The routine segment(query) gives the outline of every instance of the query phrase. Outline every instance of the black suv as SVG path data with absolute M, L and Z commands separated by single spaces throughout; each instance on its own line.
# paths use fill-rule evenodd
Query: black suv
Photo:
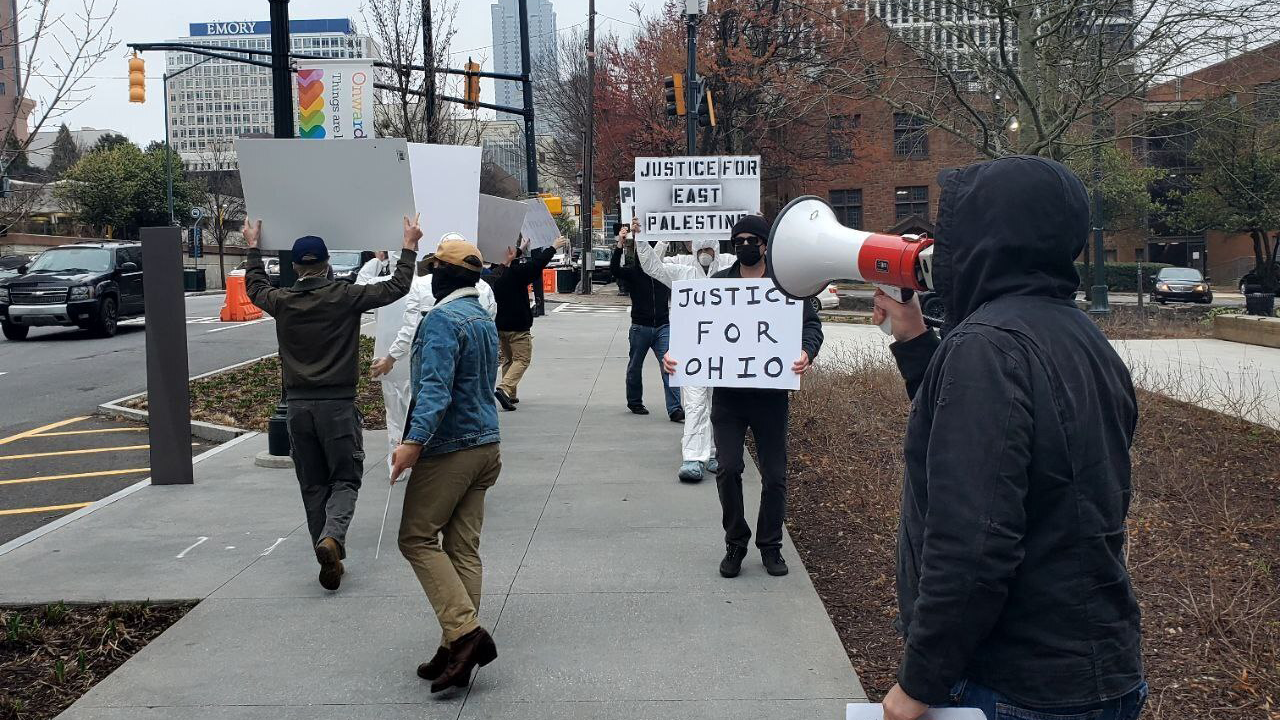
M 0 280 L 0 321 L 5 339 L 25 340 L 31 326 L 78 326 L 102 337 L 114 336 L 121 318 L 144 314 L 142 252 L 140 244 L 127 242 L 89 242 L 57 247 L 45 252 L 19 275 Z

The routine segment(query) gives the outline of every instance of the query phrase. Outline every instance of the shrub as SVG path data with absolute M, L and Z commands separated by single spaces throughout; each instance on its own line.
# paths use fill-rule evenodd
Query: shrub
M 1138 273 L 1141 268 L 1143 286 L 1142 291 L 1147 292 L 1153 289 L 1152 276 L 1164 268 L 1173 266 L 1168 264 L 1158 263 L 1108 262 L 1104 264 L 1105 274 L 1105 282 L 1111 292 L 1138 292 Z M 1080 289 L 1085 291 L 1090 282 L 1083 263 L 1077 262 L 1076 269 L 1080 279 Z

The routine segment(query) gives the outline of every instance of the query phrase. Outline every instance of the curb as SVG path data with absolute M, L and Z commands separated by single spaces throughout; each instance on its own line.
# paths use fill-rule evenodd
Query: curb
M 217 443 L 227 443 L 254 431 L 195 420 L 191 420 L 191 434 L 195 437 Z M 147 411 L 126 407 L 124 403 L 146 395 L 144 391 L 103 403 L 97 407 L 99 412 L 121 416 L 149 424 L 149 415 Z M 270 352 L 269 354 L 254 358 L 190 377 L 189 382 L 226 372 L 279 354 Z
M 151 477 L 142 480 L 98 501 L 0 545 L 0 557 L 60 528 L 130 495 L 151 484 Z M 258 431 L 247 431 L 237 438 L 202 453 L 192 458 L 192 463 L 196 464 L 236 445 L 259 435 Z

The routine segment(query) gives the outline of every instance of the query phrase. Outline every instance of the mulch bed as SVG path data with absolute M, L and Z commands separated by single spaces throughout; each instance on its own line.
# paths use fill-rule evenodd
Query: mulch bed
M 1110 340 L 1159 339 L 1191 339 L 1212 337 L 1212 316 L 1216 313 L 1235 311 L 1224 308 L 1211 309 L 1201 306 L 1184 306 L 1166 307 L 1155 305 L 1148 305 L 1140 312 L 1136 306 L 1122 305 L 1113 305 L 1109 313 L 1100 316 L 1090 315 Z
M 1140 394 L 1141 419 L 1133 452 L 1134 497 L 1129 518 L 1130 566 L 1143 613 L 1144 655 L 1152 695 L 1143 718 L 1215 720 L 1280 720 L 1280 450 L 1280 432 L 1147 393 Z M 878 698 L 893 685 L 902 645 L 891 626 L 896 613 L 894 557 L 902 475 L 901 444 L 908 404 L 896 369 L 866 358 L 855 373 L 808 376 L 792 403 L 789 529 L 868 694 Z
M 278 356 L 273 356 L 219 374 L 192 381 L 190 387 L 192 419 L 217 424 L 265 432 L 279 398 L 281 370 Z M 385 410 L 380 381 L 369 379 L 370 366 L 374 356 L 374 340 L 362 335 L 360 347 L 360 379 L 357 391 L 357 404 L 364 417 L 364 428 L 369 430 L 386 429 Z M 145 395 L 125 404 L 129 407 L 146 410 L 147 402 Z
M 195 603 L 169 604 L 128 603 L 104 605 L 69 605 L 58 603 L 42 606 L 0 608 L 0 720 L 43 720 L 55 717 L 189 611 Z

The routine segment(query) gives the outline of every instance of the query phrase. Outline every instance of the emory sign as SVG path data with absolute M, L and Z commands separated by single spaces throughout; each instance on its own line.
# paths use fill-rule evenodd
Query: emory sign
M 255 29 L 256 22 L 235 22 L 227 23 L 207 23 L 206 35 L 233 35 L 256 34 Z

